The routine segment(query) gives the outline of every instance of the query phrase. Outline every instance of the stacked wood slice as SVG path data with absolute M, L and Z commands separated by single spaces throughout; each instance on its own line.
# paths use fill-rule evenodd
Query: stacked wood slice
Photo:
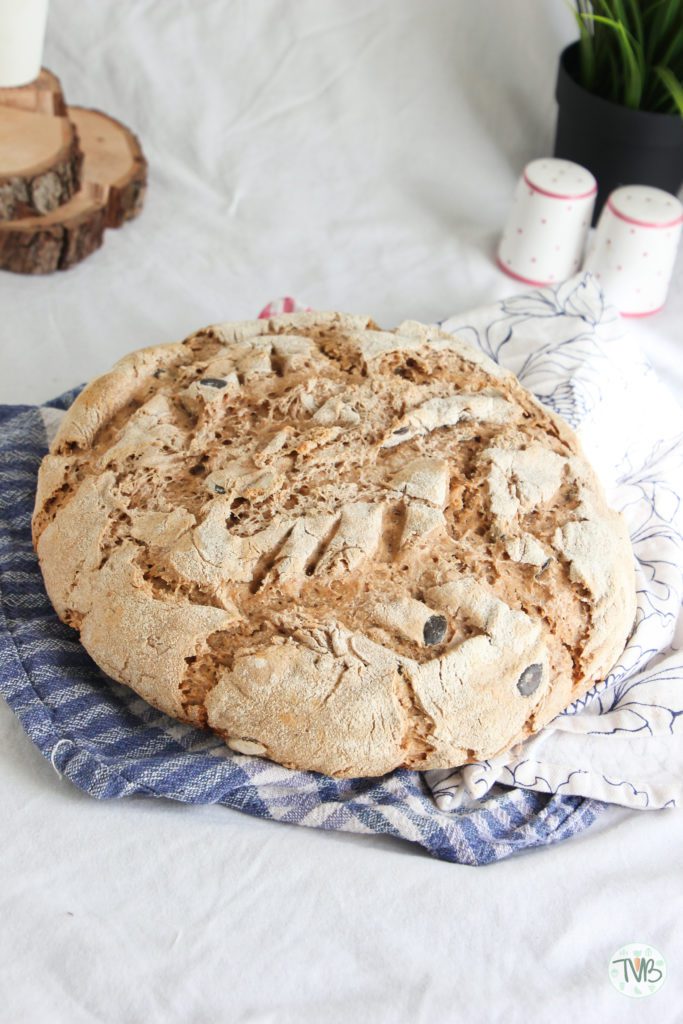
M 116 227 L 140 213 L 146 186 L 147 164 L 136 136 L 120 122 L 96 110 L 66 106 L 58 78 L 44 68 L 37 80 L 23 87 L 0 89 L 0 268 L 29 275 L 67 269 L 88 256 L 102 244 L 105 228 Z

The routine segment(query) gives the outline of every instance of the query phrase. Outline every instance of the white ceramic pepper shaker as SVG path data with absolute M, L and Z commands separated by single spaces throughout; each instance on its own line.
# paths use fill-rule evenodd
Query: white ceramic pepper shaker
M 498 249 L 498 265 L 509 275 L 532 286 L 561 282 L 579 270 L 597 191 L 597 182 L 588 170 L 570 161 L 543 157 L 528 164 L 517 185 L 512 209 Z
M 583 268 L 592 272 L 610 300 L 623 316 L 642 317 L 657 312 L 665 302 L 683 226 L 683 207 L 675 196 L 658 188 L 634 185 L 621 187 L 612 192 L 604 207 Z

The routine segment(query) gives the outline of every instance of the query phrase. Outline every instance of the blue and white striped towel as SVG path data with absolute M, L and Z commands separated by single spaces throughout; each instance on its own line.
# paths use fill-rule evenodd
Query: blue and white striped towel
M 380 779 L 335 780 L 313 773 L 294 772 L 259 758 L 236 755 L 213 736 L 177 723 L 151 708 L 127 688 L 111 681 L 93 664 L 74 632 L 59 621 L 49 603 L 31 543 L 30 528 L 36 473 L 52 432 L 76 391 L 39 407 L 0 407 L 0 690 L 30 737 L 57 771 L 95 798 L 110 798 L 139 794 L 195 803 L 218 803 L 261 817 L 313 827 L 363 833 L 387 833 L 420 845 L 438 858 L 466 864 L 487 864 L 518 851 L 566 839 L 589 826 L 604 805 L 589 788 L 576 788 L 572 766 L 568 765 L 571 785 L 550 769 L 553 762 L 533 761 L 542 770 L 523 774 L 524 758 L 516 756 L 500 765 L 489 762 L 457 772 L 422 774 L 402 769 Z M 460 319 L 460 332 L 517 371 L 536 392 L 577 426 L 598 408 L 617 319 L 589 279 L 579 279 L 559 288 L 504 302 Z M 589 712 L 611 715 L 618 704 L 618 686 L 653 657 L 640 646 L 596 692 L 597 696 L 574 707 L 566 720 L 577 721 Z M 645 487 L 642 459 L 632 454 L 635 486 Z M 525 339 L 528 351 L 524 367 L 517 366 Z M 546 356 L 554 358 L 555 371 L 548 370 Z M 655 554 L 643 565 L 657 566 Z M 671 630 L 662 630 L 662 644 Z

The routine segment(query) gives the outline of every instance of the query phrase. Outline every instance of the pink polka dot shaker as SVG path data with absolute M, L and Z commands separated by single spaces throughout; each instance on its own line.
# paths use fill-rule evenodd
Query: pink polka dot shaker
M 543 158 L 528 163 L 517 185 L 510 215 L 498 248 L 498 265 L 509 275 L 527 284 L 543 285 L 561 282 L 579 271 L 598 186 L 592 174 L 580 165 L 563 159 Z
M 657 312 L 665 302 L 683 226 L 683 206 L 674 195 L 654 187 L 633 185 L 621 187 L 612 192 L 604 207 L 583 268 L 592 272 L 610 300 L 623 316 L 643 317 Z

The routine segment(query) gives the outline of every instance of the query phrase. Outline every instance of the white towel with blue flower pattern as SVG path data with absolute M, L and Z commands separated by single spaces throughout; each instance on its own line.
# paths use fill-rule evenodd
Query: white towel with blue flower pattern
M 540 289 L 443 322 L 443 329 L 464 338 L 516 374 L 526 387 L 572 425 L 603 483 L 609 503 L 625 515 L 636 557 L 638 598 L 636 626 L 621 659 L 608 676 L 537 735 L 504 756 L 458 769 L 427 772 L 427 779 L 441 810 L 457 809 L 487 794 L 495 784 L 587 797 L 635 808 L 670 807 L 683 804 L 683 510 L 683 412 L 629 336 L 628 324 L 610 307 L 591 275 L 581 275 L 556 288 Z

